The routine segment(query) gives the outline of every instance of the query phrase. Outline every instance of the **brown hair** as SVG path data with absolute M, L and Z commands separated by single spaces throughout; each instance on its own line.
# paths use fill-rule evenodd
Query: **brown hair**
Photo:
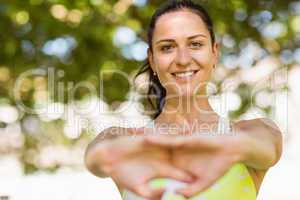
M 213 45 L 215 42 L 215 37 L 213 27 L 213 23 L 210 17 L 205 9 L 201 5 L 197 4 L 190 0 L 170 0 L 158 8 L 151 18 L 149 26 L 147 35 L 148 39 L 149 50 L 152 52 L 153 51 L 152 46 L 152 41 L 153 35 L 155 28 L 156 23 L 160 16 L 164 14 L 181 10 L 186 9 L 200 16 L 207 28 L 210 34 L 212 43 Z M 149 86 L 147 94 L 147 98 L 151 105 L 156 111 L 153 118 L 155 119 L 161 112 L 165 102 L 166 90 L 161 84 L 157 76 L 155 76 L 153 71 L 149 63 L 148 58 L 147 61 L 144 63 L 135 76 L 135 78 L 141 74 L 149 71 Z M 157 98 L 155 103 L 153 103 L 151 96 L 155 96 Z

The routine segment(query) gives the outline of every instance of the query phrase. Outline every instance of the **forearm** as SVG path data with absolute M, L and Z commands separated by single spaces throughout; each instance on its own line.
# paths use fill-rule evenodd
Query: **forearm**
M 240 161 L 248 166 L 258 170 L 266 170 L 276 164 L 280 158 L 282 150 L 282 135 L 278 127 L 271 120 L 263 118 L 258 119 L 243 121 L 235 126 L 234 130 L 238 139 L 238 149 L 240 156 Z

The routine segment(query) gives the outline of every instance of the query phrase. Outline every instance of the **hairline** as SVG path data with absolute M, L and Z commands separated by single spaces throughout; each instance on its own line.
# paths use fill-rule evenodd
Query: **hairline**
M 206 22 L 205 22 L 204 18 L 205 18 L 203 13 L 202 12 L 197 10 L 193 8 L 185 7 L 180 7 L 178 8 L 174 8 L 176 9 L 169 10 L 165 12 L 160 15 L 157 16 L 157 19 L 153 27 L 152 37 L 149 46 L 153 47 L 152 42 L 153 42 L 154 30 L 155 32 L 157 22 L 161 16 L 174 12 L 184 11 L 191 12 L 197 15 L 201 19 L 209 33 L 210 39 L 212 43 L 213 46 L 216 41 L 213 41 L 212 34 L 211 36 L 211 31 L 213 31 L 214 30 L 210 30 L 210 28 Z M 154 49 L 150 49 L 151 51 Z

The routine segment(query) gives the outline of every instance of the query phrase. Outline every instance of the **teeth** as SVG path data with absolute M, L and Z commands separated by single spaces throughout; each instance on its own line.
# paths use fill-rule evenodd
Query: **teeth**
M 177 77 L 188 77 L 193 75 L 195 73 L 192 71 L 188 72 L 175 73 L 176 78 Z

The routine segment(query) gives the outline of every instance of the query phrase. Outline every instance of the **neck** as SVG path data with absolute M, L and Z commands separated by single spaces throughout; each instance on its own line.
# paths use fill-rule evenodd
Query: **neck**
M 209 103 L 208 99 L 206 95 L 201 95 L 199 96 L 188 96 L 177 98 L 168 98 L 168 95 L 166 98 L 165 104 L 161 113 L 156 119 L 157 122 L 182 124 L 183 123 L 189 126 L 196 122 L 208 122 L 217 121 L 218 115 L 212 108 Z

